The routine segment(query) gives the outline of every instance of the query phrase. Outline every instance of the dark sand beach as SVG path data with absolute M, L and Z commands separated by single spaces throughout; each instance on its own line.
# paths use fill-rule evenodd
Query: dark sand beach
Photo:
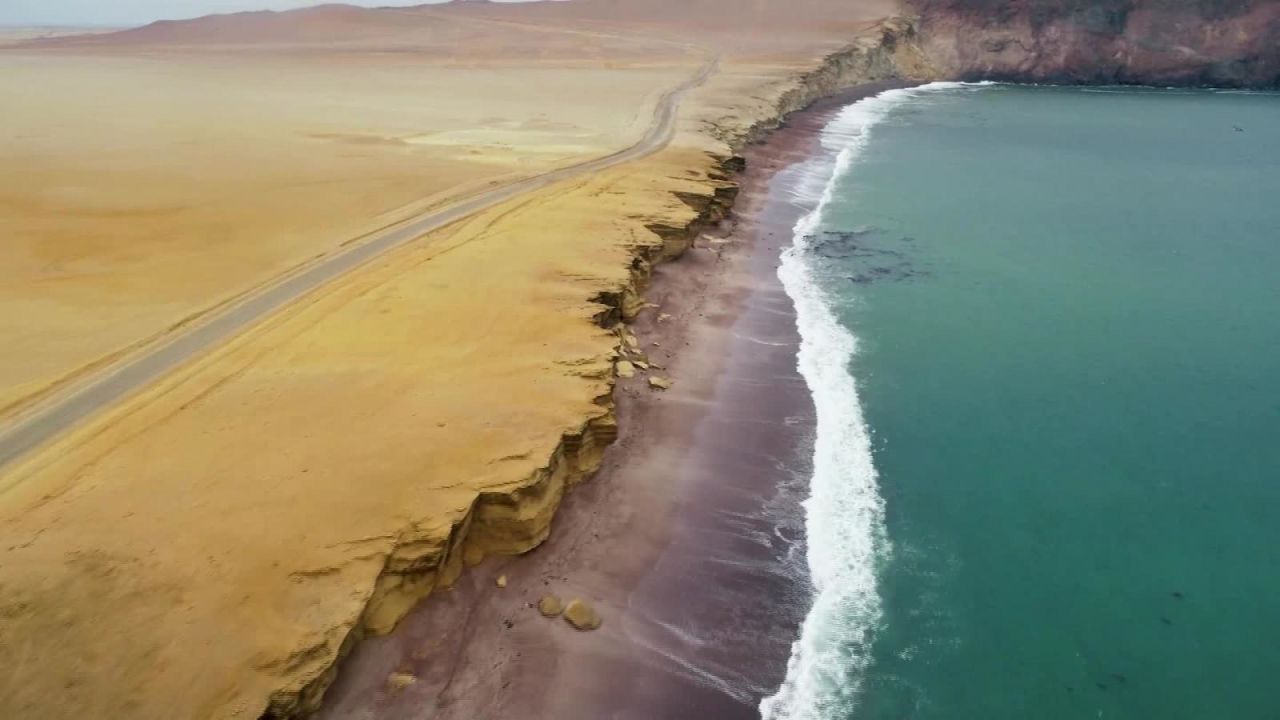
M 732 217 L 677 261 L 658 268 L 646 298 L 653 304 L 631 327 L 654 368 L 616 386 L 620 435 L 596 476 L 572 492 L 557 516 L 551 540 L 526 556 L 487 562 L 465 573 L 453 590 L 432 595 L 389 636 L 367 640 L 342 664 L 320 718 L 476 718 L 505 716 L 584 718 L 756 718 L 759 699 L 776 689 L 808 601 L 803 550 L 803 500 L 806 495 L 814 411 L 803 381 L 795 369 L 796 334 L 792 306 L 776 276 L 778 257 L 803 209 L 792 202 L 791 185 L 799 165 L 813 155 L 821 128 L 840 107 L 884 87 L 870 84 L 791 116 L 786 126 L 743 152 L 748 166 L 738 179 L 741 189 Z M 589 601 L 602 614 L 604 626 L 595 632 L 576 632 L 563 620 L 543 618 L 534 605 L 546 593 Z M 667 392 L 649 389 L 649 374 L 674 380 Z M 398 672 L 417 679 L 401 688 L 387 679 Z

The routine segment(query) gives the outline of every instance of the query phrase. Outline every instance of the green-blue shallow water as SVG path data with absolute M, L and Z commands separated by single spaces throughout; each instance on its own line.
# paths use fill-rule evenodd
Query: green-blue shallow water
M 1122 719 L 1137 720 L 1280 719 L 1280 291 L 1280 95 L 995 86 L 931 91 L 894 104 L 871 128 L 851 163 L 839 173 L 804 255 L 837 320 L 858 339 L 851 363 L 883 504 L 875 573 L 876 613 L 857 603 L 824 624 L 871 622 L 866 643 L 841 640 L 847 671 L 821 673 L 820 682 L 860 685 L 856 694 L 821 688 L 835 699 L 773 716 L 885 720 Z M 810 553 L 825 541 L 810 526 Z

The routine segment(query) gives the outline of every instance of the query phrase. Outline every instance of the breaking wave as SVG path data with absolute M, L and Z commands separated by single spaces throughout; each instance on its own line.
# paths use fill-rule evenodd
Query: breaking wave
M 882 614 L 876 575 L 877 563 L 891 551 L 884 525 L 884 502 L 879 493 L 870 440 L 850 366 L 857 351 L 857 337 L 839 322 L 832 302 L 818 280 L 817 258 L 807 251 L 842 178 L 848 174 L 869 141 L 870 131 L 897 107 L 927 93 L 973 87 L 977 84 L 945 82 L 883 92 L 848 106 L 824 129 L 821 139 L 824 152 L 814 159 L 796 188 L 797 200 L 813 207 L 794 227 L 793 244 L 783 254 L 778 274 L 795 307 L 800 343 L 797 365 L 813 397 L 817 417 L 810 496 L 805 502 L 808 568 L 814 592 L 812 604 L 793 647 L 785 679 L 777 693 L 761 701 L 760 710 L 764 720 L 829 720 L 844 717 L 854 708 L 871 655 L 871 644 Z

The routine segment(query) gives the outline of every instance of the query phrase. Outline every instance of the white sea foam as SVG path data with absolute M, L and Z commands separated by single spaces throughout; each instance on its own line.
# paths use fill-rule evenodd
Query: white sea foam
M 814 590 L 813 603 L 792 650 L 785 681 L 774 695 L 763 700 L 759 708 L 764 720 L 827 720 L 841 716 L 855 703 L 870 657 L 870 645 L 882 611 L 876 584 L 876 563 L 891 551 L 884 527 L 884 503 L 879 494 L 869 432 L 863 417 L 855 381 L 849 370 L 857 350 L 857 338 L 839 322 L 829 298 L 818 282 L 812 256 L 806 252 L 841 179 L 846 175 L 868 142 L 871 129 L 896 107 L 925 93 L 974 87 L 978 84 L 934 83 L 914 88 L 890 90 L 848 106 L 822 132 L 823 154 L 812 162 L 798 188 L 800 192 L 821 190 L 802 201 L 811 209 L 795 226 L 793 245 L 783 253 L 778 275 L 794 304 L 801 341 L 797 363 L 815 402 L 817 422 L 810 495 L 806 502 L 807 563 Z

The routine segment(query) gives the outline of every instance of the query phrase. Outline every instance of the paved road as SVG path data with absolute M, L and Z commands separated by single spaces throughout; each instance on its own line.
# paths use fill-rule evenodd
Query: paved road
M 667 146 L 674 135 L 680 102 L 690 90 L 700 85 L 716 71 L 718 60 L 711 60 L 694 76 L 664 97 L 656 108 L 652 124 L 642 139 L 622 151 L 500 187 L 438 211 L 430 212 L 380 234 L 373 239 L 323 259 L 280 282 L 257 291 L 249 297 L 180 332 L 177 336 L 81 384 L 78 388 L 17 419 L 13 424 L 0 429 L 0 468 L 195 357 L 210 350 L 282 308 L 390 250 L 403 245 L 423 235 L 511 199 L 564 180 L 579 177 L 653 154 Z

